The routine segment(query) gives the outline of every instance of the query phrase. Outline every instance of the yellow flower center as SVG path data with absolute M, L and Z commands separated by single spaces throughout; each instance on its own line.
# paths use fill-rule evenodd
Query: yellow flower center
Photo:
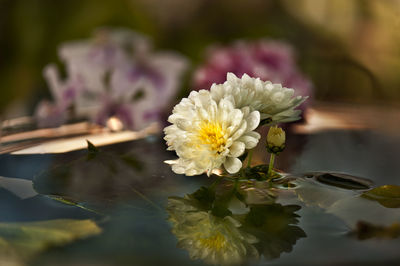
M 205 248 L 213 249 L 214 250 L 219 251 L 225 247 L 226 245 L 226 240 L 224 236 L 219 232 L 216 232 L 216 233 L 206 238 L 203 238 L 199 239 L 200 244 Z
M 206 121 L 208 122 L 203 122 L 200 126 L 199 134 L 199 138 L 202 143 L 210 146 L 212 150 L 218 153 L 222 153 L 225 148 L 226 142 L 227 144 L 227 139 L 225 129 L 219 123 L 215 122 L 210 122 Z

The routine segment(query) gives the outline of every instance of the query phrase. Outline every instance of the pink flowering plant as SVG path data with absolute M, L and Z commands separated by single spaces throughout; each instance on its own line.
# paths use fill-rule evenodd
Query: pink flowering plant
M 312 95 L 312 84 L 301 72 L 296 65 L 294 49 L 287 43 L 281 41 L 267 40 L 249 41 L 239 41 L 231 45 L 225 46 L 214 46 L 209 48 L 205 61 L 196 71 L 194 75 L 192 87 L 197 90 L 204 89 L 208 90 L 213 83 L 222 84 L 226 79 L 226 75 L 229 71 L 239 77 L 246 74 L 254 78 L 259 78 L 263 81 L 270 81 L 273 83 L 278 83 L 285 87 L 294 88 L 294 93 L 296 96 L 301 95 Z M 305 105 L 302 103 L 301 109 L 305 110 Z
M 167 107 L 177 91 L 180 84 L 180 78 L 187 66 L 187 60 L 182 56 L 172 52 L 153 52 L 150 40 L 145 37 L 127 29 L 117 29 L 103 28 L 94 32 L 93 38 L 85 40 L 65 43 L 59 48 L 59 55 L 66 68 L 66 78 L 62 79 L 56 66 L 52 64 L 45 67 L 44 76 L 50 88 L 54 101 L 41 101 L 37 107 L 35 114 L 39 127 L 56 126 L 66 122 L 70 118 L 87 118 L 96 123 L 104 125 L 111 116 L 119 119 L 125 128 L 137 130 L 145 127 L 153 122 L 160 121 L 163 110 Z

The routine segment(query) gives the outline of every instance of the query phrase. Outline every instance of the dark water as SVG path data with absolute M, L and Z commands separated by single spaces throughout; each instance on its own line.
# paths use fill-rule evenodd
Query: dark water
M 87 158 L 87 150 L 58 155 L 0 156 L 0 176 L 8 178 L 0 181 L 0 265 L 55 265 L 202 265 L 208 263 L 232 262 L 255 265 L 400 265 L 400 228 L 400 210 L 397 205 L 397 195 L 392 196 L 389 207 L 361 195 L 370 188 L 388 184 L 400 184 L 400 139 L 362 131 L 335 131 L 311 135 L 289 135 L 288 147 L 279 158 L 279 167 L 292 175 L 286 177 L 292 187 L 285 185 L 271 190 L 266 182 L 236 183 L 238 194 L 229 195 L 236 182 L 226 181 L 212 185 L 215 179 L 204 176 L 190 177 L 175 175 L 163 161 L 174 158 L 175 154 L 165 152 L 165 146 L 160 140 L 152 138 L 101 148 L 94 158 Z M 63 232 L 45 230 L 53 227 L 51 223 L 33 231 L 31 222 L 56 220 L 93 221 L 89 224 L 61 225 Z M 62 234 L 78 229 L 81 225 L 82 230 L 71 238 Z M 232 250 L 222 252 L 226 246 Z M 82 232 L 94 232 L 85 236 Z

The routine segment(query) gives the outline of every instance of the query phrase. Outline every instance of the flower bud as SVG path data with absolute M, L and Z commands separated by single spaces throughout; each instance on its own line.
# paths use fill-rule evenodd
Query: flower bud
M 278 154 L 284 150 L 285 146 L 285 131 L 281 128 L 274 126 L 276 127 L 270 127 L 267 137 L 267 140 L 266 147 L 269 153 Z

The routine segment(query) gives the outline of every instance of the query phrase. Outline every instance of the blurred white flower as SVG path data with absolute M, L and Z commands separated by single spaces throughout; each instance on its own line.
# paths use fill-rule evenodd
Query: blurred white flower
M 235 173 L 239 171 L 243 164 L 237 157 L 241 156 L 245 150 L 253 148 L 257 145 L 260 135 L 252 130 L 258 127 L 260 120 L 260 113 L 257 111 L 252 111 L 247 106 L 240 109 L 234 107 L 231 101 L 223 99 L 217 102 L 211 96 L 210 91 L 202 90 L 198 92 L 192 91 L 188 98 L 183 98 L 179 104 L 174 107 L 173 114 L 169 116 L 168 121 L 173 124 L 165 128 L 165 138 L 169 150 L 175 150 L 179 157 L 172 166 L 172 170 L 176 173 L 190 175 L 198 175 L 207 171 L 208 176 L 213 169 L 221 168 L 222 164 L 229 173 Z
M 175 94 L 180 83 L 180 78 L 187 65 L 186 59 L 174 53 L 166 52 L 157 53 L 151 52 L 151 44 L 148 39 L 132 31 L 124 29 L 111 29 L 105 28 L 95 32 L 93 39 L 65 43 L 61 46 L 59 52 L 60 58 L 65 62 L 67 76 L 65 80 L 60 79 L 57 68 L 53 65 L 46 67 L 43 73 L 50 87 L 56 105 L 63 110 L 72 107 L 75 117 L 88 117 L 97 123 L 105 125 L 109 117 L 115 117 L 121 120 L 125 127 L 132 129 L 140 129 L 155 121 L 159 121 L 163 109 L 167 107 Z
M 247 258 L 258 258 L 258 251 L 252 244 L 259 242 L 254 236 L 244 232 L 240 229 L 241 225 L 239 222 L 230 216 L 222 218 L 214 216 L 210 213 L 205 211 L 201 211 L 192 206 L 187 198 L 169 198 L 167 209 L 169 216 L 169 220 L 172 224 L 172 233 L 178 238 L 178 246 L 188 250 L 191 259 L 201 259 L 210 264 L 221 265 L 241 264 Z
M 273 84 L 268 81 L 263 81 L 258 78 L 252 78 L 245 73 L 240 79 L 234 73 L 227 73 L 227 81 L 222 84 L 213 84 L 210 90 L 213 99 L 217 102 L 223 99 L 226 99 L 232 102 L 235 108 L 251 107 L 251 111 L 259 111 L 261 116 L 261 120 L 267 120 L 271 124 L 275 124 L 283 122 L 290 122 L 300 119 L 301 110 L 293 110 L 308 98 L 306 97 L 298 96 L 294 98 L 294 90 L 292 89 L 283 87 L 279 84 Z

